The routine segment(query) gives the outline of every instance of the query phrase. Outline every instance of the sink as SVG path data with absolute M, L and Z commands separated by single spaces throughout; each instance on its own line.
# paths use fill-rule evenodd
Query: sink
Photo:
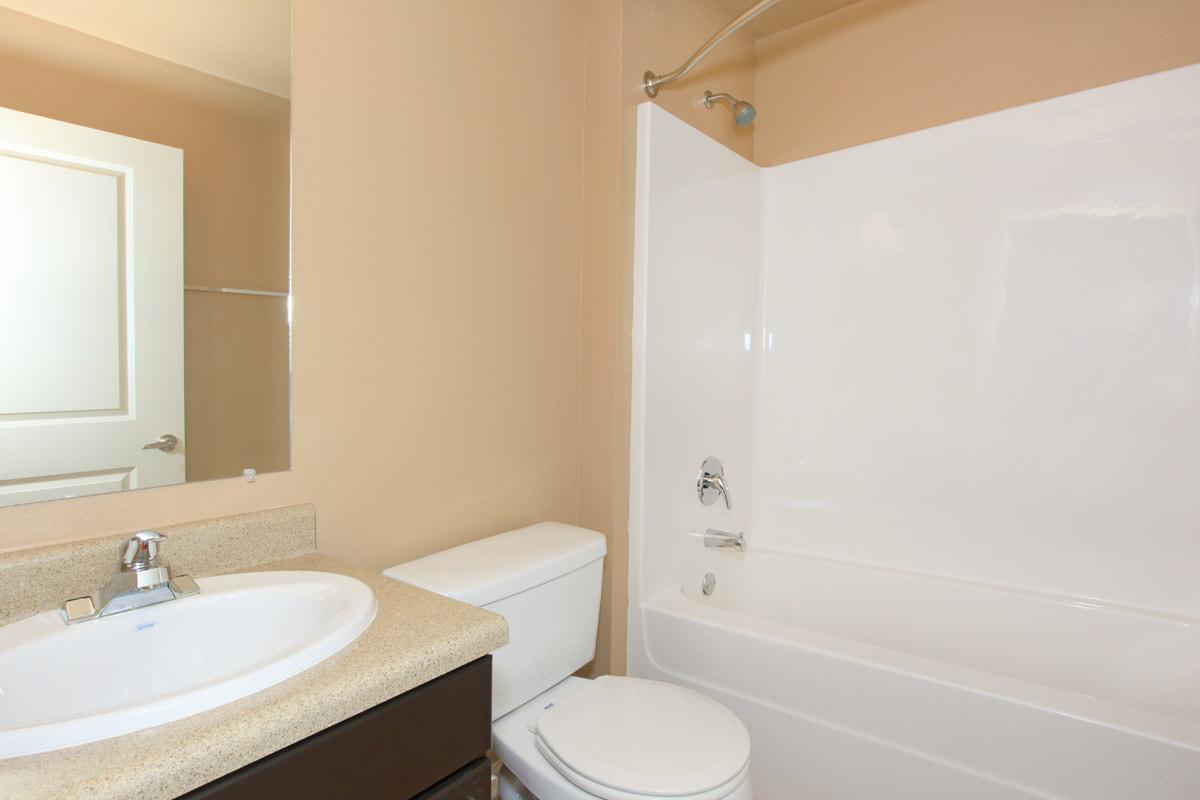
M 310 571 L 281 571 L 234 574 L 198 579 L 200 594 L 69 626 L 57 609 L 0 627 L 0 758 L 43 752 L 120 735 L 166 723 L 242 698 L 289 678 L 337 653 L 367 628 L 378 607 L 372 591 L 359 580 L 339 574 Z

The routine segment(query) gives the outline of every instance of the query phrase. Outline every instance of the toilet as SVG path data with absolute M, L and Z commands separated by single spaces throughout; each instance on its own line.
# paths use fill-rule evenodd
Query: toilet
M 384 575 L 502 614 L 509 626 L 509 644 L 493 653 L 492 746 L 505 765 L 500 777 L 500 796 L 505 800 L 753 800 L 749 772 L 750 740 L 746 728 L 732 712 L 702 693 L 670 684 L 628 677 L 606 676 L 590 680 L 571 675 L 594 658 L 605 547 L 604 535 L 577 527 L 547 522 L 493 536 L 386 569 Z

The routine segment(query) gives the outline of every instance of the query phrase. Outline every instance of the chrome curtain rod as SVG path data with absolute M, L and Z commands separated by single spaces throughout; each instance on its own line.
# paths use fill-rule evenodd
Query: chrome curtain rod
M 286 298 L 290 296 L 288 292 L 264 290 L 247 289 L 223 287 L 216 287 L 185 284 L 183 290 L 188 291 L 242 295 Z
M 702 61 L 710 52 L 747 23 L 776 3 L 779 0 L 760 0 L 738 16 L 710 38 L 679 67 L 671 72 L 657 76 L 653 71 L 647 70 L 643 77 L 644 82 L 643 86 L 647 95 L 652 98 L 656 96 L 661 86 L 684 77 Z

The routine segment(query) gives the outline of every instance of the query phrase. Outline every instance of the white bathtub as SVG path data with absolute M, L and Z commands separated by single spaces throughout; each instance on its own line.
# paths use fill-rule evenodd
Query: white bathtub
M 756 800 L 832 800 L 836 798 L 1069 798 L 1083 800 L 1197 800 L 1200 796 L 1200 620 L 779 553 L 736 555 L 699 549 L 691 563 L 683 564 L 684 586 L 654 596 L 641 607 L 641 647 L 633 647 L 631 669 L 636 674 L 692 685 L 721 699 L 743 718 L 752 733 Z M 699 586 L 706 570 L 717 577 L 714 595 L 705 598 Z

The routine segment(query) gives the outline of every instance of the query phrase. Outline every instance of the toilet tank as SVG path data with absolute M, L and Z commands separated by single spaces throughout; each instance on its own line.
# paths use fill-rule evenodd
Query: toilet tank
M 384 570 L 386 576 L 502 614 L 508 623 L 509 643 L 493 653 L 492 719 L 496 719 L 565 679 L 594 658 L 606 540 L 601 533 L 559 523 L 546 522 L 492 536 Z

